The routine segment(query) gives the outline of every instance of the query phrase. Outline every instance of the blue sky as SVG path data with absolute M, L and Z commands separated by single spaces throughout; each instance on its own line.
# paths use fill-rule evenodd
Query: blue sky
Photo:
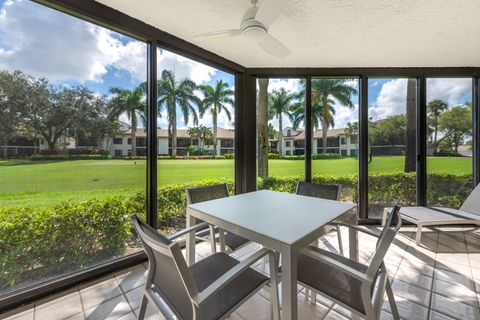
M 133 88 L 146 79 L 146 44 L 106 29 L 45 7 L 27 0 L 0 0 L 0 70 L 21 70 L 29 74 L 50 79 L 52 83 L 59 85 L 84 85 L 99 94 L 108 96 L 110 87 Z M 369 116 L 375 119 L 380 119 L 388 116 L 405 112 L 406 79 L 369 79 Z M 174 69 L 177 79 L 188 77 L 197 83 L 214 85 L 217 80 L 224 80 L 234 89 L 234 76 L 164 50 L 159 54 L 158 73 L 163 69 Z M 428 100 L 443 99 L 451 106 L 461 104 L 471 100 L 471 81 L 467 79 L 428 79 Z M 358 95 L 351 98 L 356 107 L 353 111 L 337 104 L 336 127 L 344 127 L 347 122 L 356 121 L 358 117 Z M 269 89 L 273 90 L 283 87 L 289 90 L 298 90 L 298 81 L 294 79 L 271 79 Z M 219 117 L 219 126 L 232 129 L 234 120 L 228 121 L 224 114 Z M 192 123 L 184 124 L 180 115 L 177 122 L 180 127 L 190 127 Z M 158 120 L 160 127 L 166 127 L 166 116 Z M 200 122 L 207 126 L 211 126 L 211 119 L 207 117 Z M 358 83 L 352 80 L 351 85 L 358 87 Z

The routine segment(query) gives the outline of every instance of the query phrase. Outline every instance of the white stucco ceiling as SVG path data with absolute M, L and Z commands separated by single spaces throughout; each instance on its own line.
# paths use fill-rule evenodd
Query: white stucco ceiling
M 480 0 L 292 0 L 287 9 L 270 27 L 269 32 L 292 50 L 292 54 L 284 59 L 272 57 L 254 44 L 242 37 L 215 40 L 193 41 L 195 35 L 218 30 L 238 28 L 243 14 L 251 5 L 250 0 L 98 0 L 98 1 L 167 32 L 193 43 L 247 67 L 432 67 L 471 66 L 480 67 Z

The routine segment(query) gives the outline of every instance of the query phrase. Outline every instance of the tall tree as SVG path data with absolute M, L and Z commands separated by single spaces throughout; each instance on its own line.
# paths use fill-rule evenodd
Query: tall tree
M 357 144 L 358 140 L 357 136 L 358 137 L 359 128 L 358 121 L 354 122 L 348 122 L 344 130 L 345 133 L 350 139 L 355 141 L 354 145 L 355 145 L 356 150 L 358 150 L 358 146 Z
M 407 83 L 406 108 L 406 127 L 405 131 L 406 133 L 405 140 L 406 144 L 405 161 L 404 172 L 412 172 L 416 171 L 416 116 L 417 94 L 417 80 L 408 78 Z
M 322 146 L 323 153 L 326 153 L 327 147 L 327 137 L 328 129 L 334 122 L 332 110 L 332 98 L 337 100 L 342 105 L 352 109 L 355 108 L 351 100 L 351 96 L 357 93 L 356 89 L 349 85 L 348 79 L 314 79 L 312 82 L 312 105 L 320 104 L 322 111 L 322 140 L 323 148 Z
M 283 121 L 283 115 L 286 115 L 293 123 L 294 119 L 292 113 L 293 115 L 296 100 L 299 96 L 295 93 L 291 93 L 283 88 L 278 89 L 280 90 L 273 90 L 269 95 L 269 114 L 271 118 L 277 118 L 279 123 L 278 128 L 278 150 L 280 155 L 282 155 Z
M 130 122 L 131 128 L 131 138 L 132 156 L 136 156 L 136 133 L 138 126 L 139 119 L 140 117 L 145 124 L 145 119 L 146 105 L 144 91 L 140 86 L 132 90 L 123 88 L 114 87 L 109 90 L 113 95 L 113 96 L 110 102 L 111 107 L 110 116 L 111 118 L 118 119 L 120 115 L 125 114 Z
M 430 101 L 427 105 L 427 110 L 429 118 L 429 122 L 432 127 L 433 135 L 432 143 L 433 143 L 434 150 L 434 154 L 438 153 L 437 152 L 438 135 L 439 115 L 440 117 L 441 113 L 448 109 L 448 105 L 449 104 L 444 101 L 439 99 L 437 99 Z
M 162 70 L 161 79 L 157 81 L 158 93 L 158 109 L 160 114 L 162 109 L 166 109 L 169 126 L 169 135 L 171 139 L 172 152 L 171 156 L 176 157 L 177 153 L 177 106 L 183 115 L 184 123 L 188 125 L 190 114 L 193 118 L 193 124 L 198 126 L 198 117 L 196 108 L 200 109 L 202 105 L 201 99 L 195 94 L 196 84 L 191 80 L 187 78 L 180 81 L 176 81 L 174 73 L 170 70 Z
M 268 142 L 268 91 L 269 79 L 261 78 L 258 81 L 258 94 L 257 105 L 258 121 L 257 123 L 258 127 L 257 131 L 258 137 L 258 176 L 264 178 L 268 177 L 268 153 L 269 149 Z
M 230 122 L 231 120 L 231 114 L 228 108 L 228 105 L 234 106 L 233 94 L 234 95 L 233 90 L 229 89 L 229 85 L 221 80 L 218 80 L 215 87 L 208 85 L 203 85 L 199 86 L 204 96 L 200 110 L 200 117 L 203 118 L 204 114 L 209 110 L 212 117 L 213 131 L 213 139 L 214 155 L 217 155 L 217 127 L 218 115 L 223 112 L 227 117 Z

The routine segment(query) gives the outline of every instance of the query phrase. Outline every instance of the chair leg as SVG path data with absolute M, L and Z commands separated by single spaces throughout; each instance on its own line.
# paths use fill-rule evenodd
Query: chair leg
M 137 319 L 139 320 L 143 320 L 145 316 L 146 309 L 148 302 L 148 300 L 146 296 L 144 295 L 142 299 L 141 305 L 139 309 L 139 313 Z
M 315 290 L 311 290 L 310 295 L 310 302 L 311 304 L 316 305 L 316 292 Z
M 280 307 L 279 303 L 278 284 L 278 262 L 277 255 L 273 253 L 269 253 L 268 257 L 269 259 L 270 274 L 271 282 L 270 281 L 271 289 L 271 311 L 273 320 L 280 320 Z
M 390 306 L 392 315 L 394 319 L 395 320 L 400 320 L 400 318 L 398 310 L 396 303 L 391 285 L 389 280 L 387 277 L 386 284 L 386 291 Z
M 339 249 L 340 255 L 344 256 L 343 242 L 342 239 L 341 233 L 341 229 L 339 225 L 337 225 L 336 228 L 337 236 L 339 245 Z

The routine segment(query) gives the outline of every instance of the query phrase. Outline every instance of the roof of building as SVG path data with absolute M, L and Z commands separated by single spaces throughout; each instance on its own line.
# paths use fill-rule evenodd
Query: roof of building
M 217 138 L 224 139 L 234 139 L 234 134 L 235 134 L 233 130 L 229 130 L 222 128 L 218 128 L 217 131 Z M 190 138 L 190 136 L 187 129 L 177 129 L 177 138 Z M 157 137 L 162 138 L 167 138 L 168 136 L 168 131 L 167 129 L 163 129 L 157 128 Z M 139 137 L 146 137 L 146 130 L 143 128 L 138 128 L 136 132 L 136 136 Z M 124 133 L 127 134 L 131 134 L 131 130 L 129 129 Z
M 297 141 L 298 140 L 304 140 L 305 138 L 305 133 L 304 129 L 297 128 L 298 134 L 289 136 L 284 136 L 284 139 L 293 140 Z M 338 128 L 336 129 L 331 129 L 327 131 L 327 138 L 332 137 L 337 137 L 340 135 L 344 135 L 345 133 L 345 129 L 343 128 Z M 313 137 L 314 139 L 318 139 L 322 138 L 322 130 L 318 130 L 313 132 Z M 278 139 L 270 139 L 270 141 L 275 141 Z

